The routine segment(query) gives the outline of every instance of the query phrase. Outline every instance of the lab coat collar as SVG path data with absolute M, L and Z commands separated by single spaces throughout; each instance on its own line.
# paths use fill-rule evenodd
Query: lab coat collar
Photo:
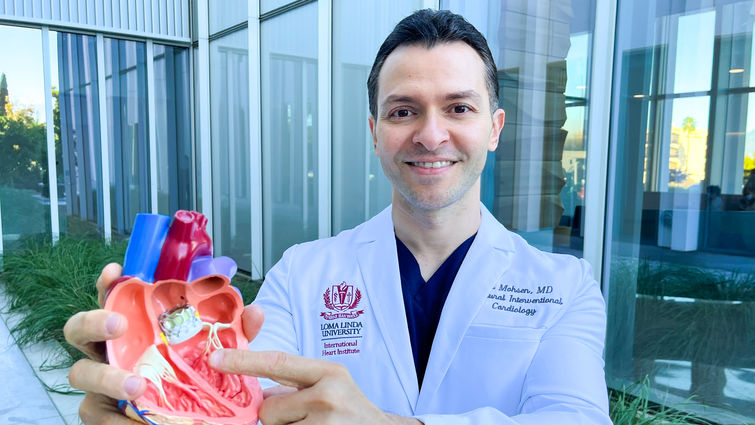
M 492 286 L 509 266 L 514 245 L 510 234 L 481 203 L 481 223 L 477 235 L 460 268 L 443 309 L 420 395 L 403 301 L 395 240 L 395 235 L 390 206 L 359 228 L 356 236 L 357 254 L 365 290 L 391 359 L 411 408 L 415 412 L 422 412 L 422 406 L 430 403 L 452 361 L 466 331 Z
M 403 301 L 394 230 L 390 206 L 358 228 L 357 241 L 357 258 L 362 275 L 365 290 L 390 357 L 401 384 L 409 405 L 413 411 L 418 398 L 419 390 Z

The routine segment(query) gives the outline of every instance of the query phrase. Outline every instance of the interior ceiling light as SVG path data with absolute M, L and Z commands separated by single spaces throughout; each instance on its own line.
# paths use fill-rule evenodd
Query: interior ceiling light
M 643 98 L 646 96 L 643 94 L 636 94 L 632 96 L 635 98 Z
M 742 68 L 733 68 L 729 70 L 729 73 L 732 74 L 743 73 L 744 71 L 744 69 Z

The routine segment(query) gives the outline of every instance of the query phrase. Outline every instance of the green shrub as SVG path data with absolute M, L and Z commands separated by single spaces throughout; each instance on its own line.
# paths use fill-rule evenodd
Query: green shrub
M 11 329 L 19 344 L 24 345 L 48 341 L 59 341 L 67 354 L 56 366 L 65 367 L 83 355 L 65 343 L 62 329 L 69 317 L 78 312 L 98 308 L 95 282 L 103 267 L 110 262 L 122 262 L 127 242 L 114 242 L 109 246 L 101 239 L 62 237 L 54 247 L 49 239 L 35 237 L 25 239 L 20 249 L 3 255 L 3 270 L 0 274 L 0 280 L 9 299 L 8 312 L 19 313 L 21 320 Z
M 686 265 L 641 260 L 637 272 L 637 293 L 656 296 L 671 296 L 713 300 L 744 301 L 755 301 L 755 272 L 715 270 Z

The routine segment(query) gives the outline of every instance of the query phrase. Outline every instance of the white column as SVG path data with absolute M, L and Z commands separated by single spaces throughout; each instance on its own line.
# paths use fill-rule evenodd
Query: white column
M 49 27 L 42 27 L 43 68 L 45 101 L 46 132 L 47 144 L 47 157 L 48 177 L 50 208 L 51 232 L 52 240 L 53 244 L 57 243 L 59 236 L 59 215 L 57 185 L 57 173 L 54 136 L 54 125 L 53 106 L 51 82 L 51 71 L 49 37 Z M 0 241 L 0 252 L 2 250 Z
M 112 236 L 109 170 L 110 172 L 109 151 L 107 105 L 105 70 L 105 54 L 104 37 L 101 33 L 96 36 L 97 48 L 97 67 L 98 89 L 100 127 L 101 171 L 101 185 L 103 205 L 101 205 L 103 213 L 103 226 L 105 240 L 109 244 L 111 240 Z
M 613 56 L 615 37 L 617 0 L 612 1 L 600 1 L 596 3 L 595 27 L 593 32 L 591 76 L 589 84 L 588 100 L 587 157 L 586 162 L 584 248 L 583 257 L 592 265 L 595 278 L 603 283 L 603 263 L 605 232 L 607 174 L 609 157 L 608 152 L 610 133 L 612 79 L 613 75 Z M 608 284 L 603 284 L 604 297 L 608 299 Z
M 210 119 L 210 84 L 208 6 L 208 0 L 198 0 L 198 71 L 199 100 L 198 104 L 199 112 L 199 130 L 197 135 L 199 147 L 201 170 L 201 185 L 202 203 L 201 212 L 208 218 L 207 233 L 213 238 L 212 164 L 211 134 Z
M 150 189 L 151 213 L 158 214 L 158 176 L 157 169 L 158 165 L 157 152 L 156 119 L 155 79 L 154 72 L 154 46 L 152 40 L 146 40 L 147 72 L 148 116 L 148 122 L 150 181 Z
M 263 248 L 262 187 L 262 160 L 261 107 L 261 58 L 259 6 L 259 0 L 249 0 L 248 5 L 249 79 L 249 111 L 250 163 L 249 176 L 250 180 L 251 226 L 251 277 L 256 280 L 263 277 Z
M 331 118 L 331 101 L 332 93 L 331 89 L 332 75 L 332 0 L 318 0 L 318 7 L 318 137 L 317 141 L 318 145 L 318 216 L 319 224 L 318 233 L 320 238 L 331 236 L 331 187 L 331 149 L 332 143 L 331 131 L 332 127 Z

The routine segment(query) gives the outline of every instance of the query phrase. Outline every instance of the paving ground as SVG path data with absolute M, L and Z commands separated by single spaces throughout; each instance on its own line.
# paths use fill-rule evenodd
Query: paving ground
M 76 425 L 80 423 L 77 415 L 78 407 L 83 396 L 79 395 L 65 395 L 46 392 L 42 381 L 53 387 L 67 383 L 67 370 L 58 370 L 39 373 L 39 369 L 47 355 L 54 347 L 44 344 L 39 344 L 20 350 L 9 331 L 9 325 L 12 326 L 14 318 L 3 314 L 0 318 L 0 424 L 7 425 L 25 424 L 34 425 Z M 0 306 L 6 306 L 5 299 L 0 293 Z

